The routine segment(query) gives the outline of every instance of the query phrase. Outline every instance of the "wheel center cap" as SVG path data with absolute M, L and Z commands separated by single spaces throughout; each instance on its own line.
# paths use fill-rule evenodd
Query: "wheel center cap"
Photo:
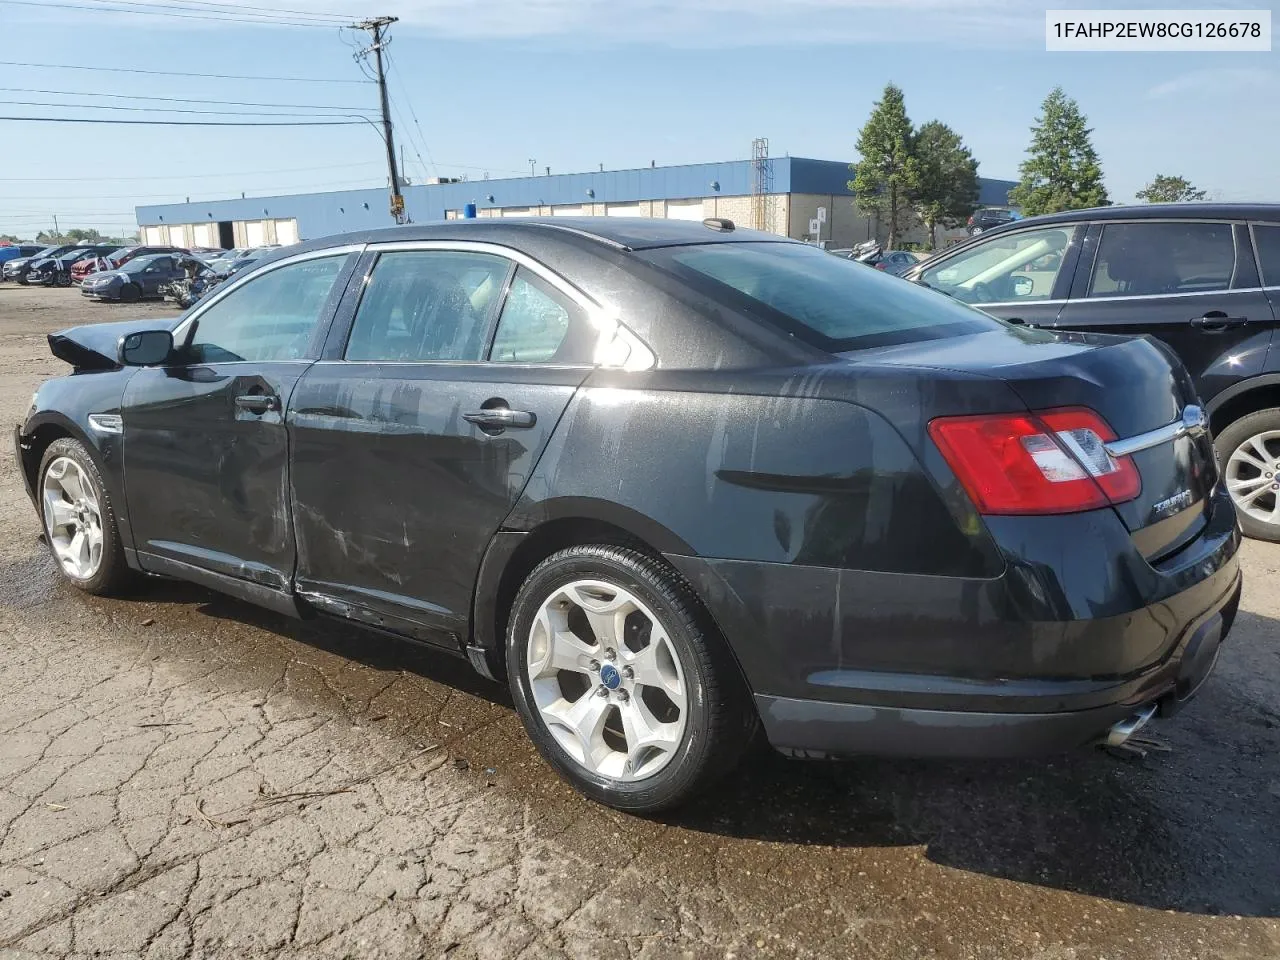
M 621 674 L 613 664 L 607 663 L 600 668 L 600 681 L 608 689 L 617 689 L 620 685 L 622 681 Z

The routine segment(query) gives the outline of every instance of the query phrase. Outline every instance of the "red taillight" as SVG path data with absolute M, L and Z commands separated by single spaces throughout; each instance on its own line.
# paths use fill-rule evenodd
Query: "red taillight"
M 1112 458 L 1102 445 L 1116 437 L 1099 415 L 1085 408 L 1069 408 L 1036 413 L 937 418 L 928 425 L 930 435 L 981 514 L 1050 514 L 1080 512 L 1130 500 L 1140 493 L 1141 479 L 1130 457 Z

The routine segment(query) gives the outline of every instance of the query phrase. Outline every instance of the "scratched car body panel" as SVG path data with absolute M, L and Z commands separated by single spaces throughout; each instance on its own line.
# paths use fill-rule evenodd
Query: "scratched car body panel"
M 119 517 L 123 555 L 134 570 L 192 580 L 296 616 L 336 615 L 468 657 L 482 673 L 499 676 L 513 595 L 540 556 L 570 538 L 621 543 L 656 558 L 694 594 L 729 650 L 774 746 L 807 752 L 995 756 L 1044 752 L 1091 743 L 1138 709 L 1172 710 L 1206 678 L 1239 596 L 1238 530 L 1186 372 L 1168 350 L 1147 339 L 1052 333 L 1010 326 L 934 293 L 793 243 L 725 224 L 557 220 L 429 225 L 315 241 L 270 256 L 171 325 L 173 349 L 162 362 L 130 366 L 124 345 L 154 320 L 61 332 L 50 344 L 77 371 L 44 385 L 16 439 L 25 478 L 37 490 L 42 453 L 57 436 L 77 437 L 97 457 Z M 980 422 L 1032 423 L 1032 431 L 992 447 L 1052 500 L 1063 477 L 1093 498 L 1073 507 L 993 506 L 970 458 L 942 434 Z M 119 415 L 120 435 L 90 426 L 90 414 Z M 1134 440 L 1134 453 L 1112 456 L 1107 445 Z

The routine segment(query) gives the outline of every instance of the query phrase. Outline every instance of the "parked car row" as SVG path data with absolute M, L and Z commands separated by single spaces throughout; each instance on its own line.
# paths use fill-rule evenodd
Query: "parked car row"
M 162 296 L 161 286 L 205 270 L 224 277 L 258 259 L 275 246 L 228 250 L 209 248 L 188 249 L 165 245 L 64 244 L 53 246 L 20 245 L 0 248 L 0 280 L 32 285 L 84 287 L 87 280 L 94 279 L 89 295 L 99 299 L 134 299 Z M 129 264 L 144 259 L 148 262 L 140 269 L 124 270 Z M 123 272 L 125 276 L 111 276 Z

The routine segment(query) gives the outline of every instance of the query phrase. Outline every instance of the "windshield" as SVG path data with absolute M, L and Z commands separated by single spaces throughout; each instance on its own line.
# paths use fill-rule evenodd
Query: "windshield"
M 988 316 L 920 286 L 804 244 L 777 242 L 735 242 L 664 248 L 640 253 L 643 258 L 682 277 L 697 289 L 756 314 L 815 345 L 834 352 L 961 335 L 999 328 L 1003 325 Z
M 142 272 L 148 266 L 163 258 L 159 255 L 153 255 L 139 257 L 132 259 L 119 268 L 122 271 L 128 273 L 135 273 Z

